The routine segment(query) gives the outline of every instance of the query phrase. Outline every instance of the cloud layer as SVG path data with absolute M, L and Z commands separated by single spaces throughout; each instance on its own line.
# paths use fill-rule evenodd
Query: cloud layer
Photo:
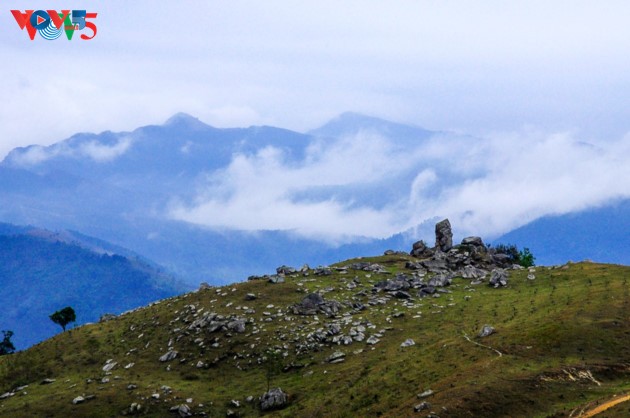
M 211 174 L 194 202 L 174 203 L 170 213 L 174 218 L 212 227 L 249 230 L 272 229 L 290 230 L 302 235 L 334 242 L 343 242 L 357 236 L 381 238 L 409 229 L 436 217 L 450 217 L 459 237 L 472 234 L 493 237 L 545 215 L 568 213 L 604 204 L 613 199 L 630 197 L 630 184 L 624 180 L 630 177 L 630 135 L 611 141 L 584 140 L 569 132 L 553 134 L 525 130 L 521 132 L 477 138 L 438 134 L 411 149 L 398 147 L 395 139 L 365 132 L 333 142 L 316 141 L 308 150 L 304 159 L 299 161 L 290 160 L 281 150 L 270 147 L 252 155 L 237 154 L 226 169 Z

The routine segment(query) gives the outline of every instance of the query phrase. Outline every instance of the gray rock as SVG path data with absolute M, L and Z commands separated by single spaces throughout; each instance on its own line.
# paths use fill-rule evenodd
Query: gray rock
M 260 405 L 262 410 L 265 411 L 282 408 L 282 407 L 286 406 L 288 400 L 287 395 L 283 392 L 281 388 L 274 388 L 263 394 L 260 398 Z
M 193 415 L 191 412 L 190 407 L 186 404 L 182 404 L 178 406 L 177 407 L 176 411 L 181 418 L 184 418 L 189 417 Z
M 51 384 L 55 382 L 56 380 L 51 378 L 47 378 L 40 382 L 41 385 Z
M 398 298 L 399 299 L 411 299 L 411 295 L 407 292 L 399 290 L 394 293 L 394 297 Z
M 82 396 L 76 396 L 72 401 L 73 404 L 79 404 L 85 402 L 85 398 Z
M 174 350 L 170 350 L 159 358 L 159 361 L 162 362 L 167 362 L 172 360 L 176 358 L 178 354 L 178 352 Z
M 480 279 L 484 278 L 487 274 L 487 271 L 476 267 L 472 265 L 467 265 L 461 270 L 459 275 L 463 278 L 468 279 Z
M 448 219 L 444 219 L 436 224 L 435 229 L 436 238 L 436 242 L 435 246 L 437 250 L 444 252 L 448 252 L 453 246 L 452 240 L 452 236 L 453 236 L 450 222 Z
M 482 247 L 484 246 L 483 242 L 481 238 L 476 236 L 470 236 L 472 237 L 467 237 L 462 240 L 461 245 L 469 245 Z
M 486 337 L 494 333 L 495 333 L 495 328 L 490 325 L 486 325 L 488 324 L 484 325 L 478 334 L 479 337 L 482 338 Z
M 113 314 L 109 313 L 104 313 L 106 314 L 101 315 L 99 319 L 99 322 L 106 322 L 111 320 L 116 319 L 117 316 Z
M 297 271 L 295 268 L 284 265 L 283 266 L 276 268 L 276 270 L 277 274 L 288 275 L 297 273 Z
M 506 270 L 497 268 L 497 269 L 492 270 L 489 282 L 489 285 L 496 288 L 503 287 L 507 286 L 508 282 L 508 274 Z
M 106 372 L 110 372 L 118 363 L 113 361 L 112 359 L 108 360 L 107 360 L 105 364 L 102 368 L 103 371 Z
M 452 282 L 451 278 L 444 274 L 437 274 L 428 281 L 428 286 L 433 287 L 442 287 L 449 286 Z
M 404 347 L 409 347 L 415 345 L 415 341 L 414 340 L 409 338 L 409 339 L 406 340 L 399 346 Z
M 257 296 L 255 294 L 251 293 L 247 293 L 245 297 L 245 300 L 250 301 L 252 301 L 257 299 Z
M 415 257 L 422 258 L 430 257 L 433 253 L 433 251 L 429 248 L 428 247 L 424 241 L 421 240 L 414 243 L 411 251 L 410 254 L 411 255 Z
M 424 410 L 427 410 L 431 408 L 431 404 L 427 402 L 423 402 L 414 406 L 414 411 L 416 412 L 420 412 Z
M 342 306 L 339 302 L 332 300 L 325 300 L 322 296 L 317 293 L 311 293 L 305 297 L 300 303 L 292 307 L 293 313 L 299 315 L 314 315 L 318 313 L 323 313 L 329 316 L 333 316 L 340 310 Z
M 246 330 L 246 321 L 243 319 L 236 319 L 227 323 L 227 329 L 234 332 L 239 333 L 244 333 Z
M 377 337 L 373 336 L 371 336 L 367 339 L 366 343 L 370 345 L 374 345 L 378 343 L 380 341 Z
M 285 282 L 285 278 L 283 276 L 277 275 L 273 275 L 269 277 L 268 282 L 274 284 L 284 283 Z
M 430 396 L 434 394 L 434 393 L 435 392 L 430 389 L 429 389 L 417 395 L 419 399 L 420 398 L 425 398 Z
M 313 274 L 317 276 L 327 276 L 332 274 L 332 270 L 330 268 L 326 267 L 319 267 L 314 270 Z
M 340 351 L 337 351 L 330 355 L 327 360 L 330 363 L 338 363 L 344 361 L 345 359 L 346 354 Z
M 448 267 L 445 259 L 428 259 L 421 262 L 422 266 L 428 271 L 434 273 L 439 273 L 444 272 L 448 270 Z
M 1 395 L 0 396 L 0 400 L 8 399 L 8 398 L 13 396 L 16 394 L 13 392 L 7 392 Z
M 201 282 L 198 290 L 201 291 L 209 289 L 211 289 L 211 286 L 206 282 Z

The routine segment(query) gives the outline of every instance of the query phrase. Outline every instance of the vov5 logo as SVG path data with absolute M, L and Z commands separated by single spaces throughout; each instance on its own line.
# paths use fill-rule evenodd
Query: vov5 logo
M 42 38 L 49 40 L 54 40 L 60 37 L 64 32 L 68 40 L 72 40 L 75 32 L 86 30 L 87 34 L 82 33 L 80 37 L 84 40 L 91 40 L 97 35 L 97 26 L 92 22 L 87 20 L 97 18 L 97 13 L 89 13 L 85 10 L 63 10 L 60 12 L 53 10 L 26 10 L 23 12 L 19 10 L 10 10 L 21 30 L 26 30 L 31 40 L 33 40 L 38 32 Z

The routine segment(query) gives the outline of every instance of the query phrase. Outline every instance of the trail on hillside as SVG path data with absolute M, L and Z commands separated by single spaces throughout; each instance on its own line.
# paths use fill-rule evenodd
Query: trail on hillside
M 466 340 L 478 346 L 489 349 L 497 353 L 499 357 L 502 357 L 503 355 L 500 351 L 489 346 L 481 344 L 470 339 L 470 337 L 465 333 L 464 332 L 463 336 Z
M 589 418 L 599 414 L 619 404 L 630 400 L 630 394 L 614 399 L 613 399 L 602 404 L 590 410 L 586 411 L 582 410 L 576 418 Z

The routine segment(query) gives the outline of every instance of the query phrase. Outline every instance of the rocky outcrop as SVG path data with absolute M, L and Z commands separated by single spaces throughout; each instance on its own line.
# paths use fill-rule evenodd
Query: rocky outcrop
M 342 307 L 341 303 L 333 300 L 325 300 L 319 293 L 310 293 L 301 302 L 293 306 L 292 309 L 293 313 L 299 315 L 315 315 L 319 313 L 322 313 L 328 316 L 333 316 L 337 314 Z
M 444 219 L 436 224 L 435 229 L 436 238 L 436 242 L 435 249 L 444 252 L 448 252 L 453 246 L 452 240 L 452 236 L 453 236 L 450 222 L 448 219 Z

